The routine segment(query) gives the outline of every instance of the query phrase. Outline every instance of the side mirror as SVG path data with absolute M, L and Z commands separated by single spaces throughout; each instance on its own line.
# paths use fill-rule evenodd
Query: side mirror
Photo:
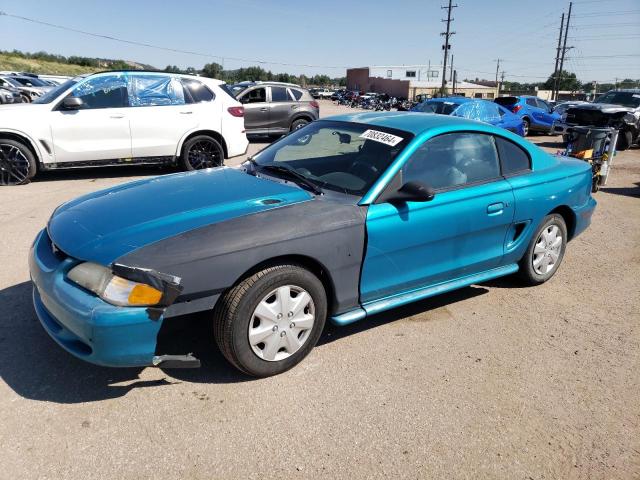
M 398 190 L 387 198 L 387 201 L 391 203 L 412 201 L 415 202 L 422 202 L 431 201 L 435 196 L 435 191 L 431 187 L 419 182 L 411 181 L 406 183 Z
M 84 103 L 82 99 L 78 97 L 66 97 L 63 101 L 62 105 L 63 109 L 68 110 L 77 110 L 83 107 Z

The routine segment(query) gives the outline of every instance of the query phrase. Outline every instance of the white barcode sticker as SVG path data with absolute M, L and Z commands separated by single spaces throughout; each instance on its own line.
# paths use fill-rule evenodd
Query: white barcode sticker
M 403 140 L 403 138 L 395 135 L 380 131 L 368 129 L 364 133 L 360 135 L 360 138 L 368 139 L 391 146 L 395 146 Z

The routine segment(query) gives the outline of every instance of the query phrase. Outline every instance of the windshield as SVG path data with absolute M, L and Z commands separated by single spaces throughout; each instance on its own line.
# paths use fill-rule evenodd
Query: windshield
M 234 97 L 237 97 L 240 93 L 252 85 L 244 84 L 235 84 L 233 85 L 228 85 L 229 90 L 230 90 Z
M 265 167 L 265 173 L 270 174 L 269 166 L 279 166 L 294 170 L 319 187 L 359 196 L 364 195 L 411 139 L 413 135 L 407 132 L 375 126 L 348 122 L 322 120 L 314 122 L 299 130 L 295 131 L 262 151 L 253 159 L 258 172 Z
M 40 80 L 36 78 L 30 77 L 15 77 L 15 81 L 19 83 L 24 86 L 34 86 L 36 87 L 47 86 L 47 84 Z
M 632 108 L 636 108 L 640 106 L 640 93 L 628 92 L 612 91 L 608 92 L 597 99 L 594 103 L 611 104 L 623 106 Z
M 78 81 L 71 79 L 54 88 L 40 97 L 34 100 L 33 103 L 40 104 L 46 104 L 50 103 L 54 100 L 61 94 L 68 89 L 75 85 Z
M 451 102 L 444 102 L 438 101 L 436 102 L 425 102 L 415 107 L 415 111 L 418 111 L 428 113 L 434 113 L 446 115 L 450 115 L 459 105 L 455 103 Z
M 17 82 L 12 78 L 6 77 L 0 77 L 3 80 L 10 85 L 14 87 L 21 87 L 21 84 Z

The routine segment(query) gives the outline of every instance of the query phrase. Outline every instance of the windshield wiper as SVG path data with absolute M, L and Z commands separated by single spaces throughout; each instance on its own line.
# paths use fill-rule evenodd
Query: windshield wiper
M 280 165 L 259 165 L 254 160 L 250 160 L 254 166 L 260 170 L 264 170 L 271 173 L 279 173 L 287 176 L 293 179 L 298 185 L 305 186 L 315 194 L 320 196 L 324 191 L 313 182 L 303 175 L 291 168 Z

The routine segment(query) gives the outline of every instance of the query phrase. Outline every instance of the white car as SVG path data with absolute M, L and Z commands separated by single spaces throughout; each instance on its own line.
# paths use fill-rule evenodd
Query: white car
M 0 106 L 0 185 L 26 184 L 39 170 L 129 164 L 180 164 L 186 171 L 223 165 L 224 159 L 246 153 L 248 145 L 244 124 L 244 107 L 229 93 L 222 81 L 186 75 L 137 71 L 114 71 L 72 78 L 29 104 Z

